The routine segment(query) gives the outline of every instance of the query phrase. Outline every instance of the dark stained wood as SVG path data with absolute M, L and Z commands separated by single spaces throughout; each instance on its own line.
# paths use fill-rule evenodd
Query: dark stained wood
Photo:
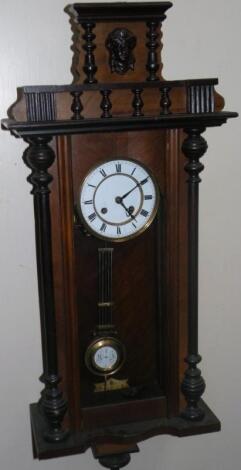
M 199 175 L 205 166 L 200 162 L 200 158 L 204 155 L 208 148 L 206 140 L 201 135 L 205 130 L 205 128 L 183 129 L 189 135 L 183 140 L 182 149 L 188 160 L 184 168 L 188 174 L 188 256 L 188 352 L 188 356 L 184 359 L 188 365 L 182 384 L 182 391 L 188 404 L 182 414 L 187 420 L 199 421 L 203 419 L 204 413 L 202 409 L 199 405 L 199 401 L 205 390 L 205 382 L 201 375 L 201 371 L 197 367 L 201 360 L 201 357 L 198 352 L 198 259 L 199 243 L 198 245 L 199 233 L 199 184 L 201 180 Z
M 101 118 L 108 118 L 112 117 L 111 111 L 112 105 L 110 97 L 111 93 L 111 91 L 109 90 L 102 90 L 101 92 L 102 96 L 102 100 L 100 106 L 102 110 Z
M 86 83 L 91 84 L 96 82 L 95 74 L 97 70 L 97 67 L 95 63 L 95 57 L 94 52 L 96 48 L 94 41 L 96 37 L 93 31 L 95 27 L 95 23 L 89 20 L 82 23 L 82 28 L 84 29 L 84 33 L 82 37 L 84 41 L 82 46 L 85 52 L 85 60 L 83 68 L 84 74 L 85 72 L 86 77 L 84 81 Z
M 144 103 L 141 96 L 143 90 L 142 88 L 138 88 L 133 90 L 132 89 L 134 96 L 132 103 L 134 111 L 133 112 L 133 116 L 139 117 L 144 115 L 143 114 L 142 109 L 144 105 Z
M 170 88 L 167 86 L 166 86 L 161 89 L 161 103 L 160 101 L 161 109 L 161 114 L 167 114 L 171 113 L 170 109 L 171 105 L 171 101 L 169 96 Z
M 43 373 L 40 379 L 44 384 L 44 389 L 41 393 L 41 398 L 40 402 L 42 411 L 46 419 L 46 428 L 44 432 L 45 439 L 51 442 L 59 442 L 67 438 L 68 432 L 62 428 L 62 422 L 67 410 L 67 403 L 59 386 L 60 379 L 58 369 L 55 307 L 53 281 L 52 248 L 52 241 L 51 222 L 49 198 L 50 192 L 49 186 L 53 178 L 48 171 L 49 167 L 53 164 L 55 157 L 54 151 L 48 144 L 51 139 L 47 137 L 37 137 L 28 140 L 29 146 L 24 153 L 24 162 L 33 171 L 27 179 L 33 187 L 32 192 L 34 199 L 35 229 L 38 279 L 41 332 L 43 364 Z
M 73 111 L 72 119 L 76 120 L 83 119 L 83 115 L 82 117 L 81 112 L 83 109 L 83 107 L 81 101 L 81 96 L 82 92 L 74 91 L 70 93 L 73 97 L 73 102 L 71 107 L 72 113 Z
M 120 425 L 96 428 L 94 432 L 76 432 L 71 434 L 66 442 L 59 444 L 48 444 L 42 437 L 42 432 L 44 425 L 44 421 L 41 415 L 36 404 L 31 405 L 30 410 L 33 434 L 36 445 L 37 455 L 40 460 L 52 458 L 65 455 L 78 454 L 85 452 L 89 446 L 105 443 L 132 445 L 147 439 L 158 435 L 167 434 L 180 437 L 220 431 L 220 422 L 217 418 L 202 400 L 200 405 L 205 412 L 205 416 L 202 422 L 192 422 L 184 420 L 180 417 L 168 418 L 161 418 L 153 419 L 148 421 L 128 423 L 127 425 Z
M 121 454 L 110 454 L 106 456 L 101 457 L 98 459 L 100 464 L 105 468 L 112 470 L 118 470 L 126 466 L 130 463 L 131 458 L 129 453 L 123 453 Z
M 159 22 L 158 20 L 152 19 L 151 21 L 147 21 L 147 31 L 146 35 L 147 37 L 147 41 L 146 45 L 148 50 L 148 56 L 147 61 L 146 68 L 148 72 L 147 81 L 155 81 L 159 79 L 157 73 L 160 67 L 158 53 L 157 55 L 157 51 L 159 44 Z
M 95 458 L 98 458 L 103 457 L 109 455 L 116 455 L 124 453 L 132 453 L 139 452 L 139 449 L 137 445 L 133 445 L 122 443 L 118 444 L 114 443 L 95 443 L 92 447 L 92 451 Z
M 138 4 L 133 2 L 123 3 L 125 2 L 118 2 L 114 3 L 76 3 L 66 9 L 75 16 L 80 23 L 86 19 L 96 21 L 105 22 L 109 20 L 113 21 L 126 20 L 133 22 L 138 21 L 142 21 L 148 19 L 165 19 L 165 12 L 172 6 L 172 2 L 143 2 Z
M 182 143 L 184 139 L 184 134 L 182 130 L 179 130 L 177 139 L 175 139 L 176 145 L 176 152 L 178 152 L 178 173 L 179 211 L 182 215 L 178 222 L 178 288 L 178 299 L 179 319 L 178 323 L 179 337 L 178 341 L 179 349 L 178 355 L 179 357 L 178 361 L 179 365 L 179 412 L 183 409 L 185 401 L 183 394 L 181 392 L 181 384 L 186 366 L 184 360 L 187 355 L 187 345 L 188 323 L 187 317 L 188 315 L 187 307 L 188 303 L 188 248 L 187 237 L 188 215 L 188 199 L 186 177 L 184 167 L 186 163 L 186 158 L 182 152 Z
M 98 132 L 101 133 L 118 131 L 127 131 L 161 129 L 169 129 L 193 127 L 215 127 L 223 125 L 228 119 L 237 117 L 239 115 L 234 112 L 216 112 L 218 113 L 186 114 L 182 113 L 148 117 L 147 116 L 139 117 L 126 116 L 116 117 L 108 120 L 102 119 L 85 119 L 77 121 L 73 120 L 61 121 L 50 121 L 34 123 L 35 122 L 18 122 L 10 120 L 2 120 L 2 128 L 11 131 L 15 136 L 28 137 L 39 135 L 61 135 L 94 133 Z

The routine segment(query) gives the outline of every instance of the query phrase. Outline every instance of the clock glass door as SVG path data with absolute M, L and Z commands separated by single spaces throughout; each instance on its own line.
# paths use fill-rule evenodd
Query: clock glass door
M 164 351 L 162 294 L 164 263 L 164 203 L 162 195 L 164 191 L 164 160 L 160 151 L 164 143 L 163 133 L 154 131 L 150 134 L 144 132 L 141 144 L 137 133 L 97 135 L 91 141 L 84 136 L 74 137 L 72 142 L 73 162 L 73 184 L 75 215 L 75 262 L 77 302 L 79 325 L 79 348 L 81 385 L 80 396 L 80 405 L 85 425 L 91 427 L 96 418 L 103 424 L 117 423 L 127 419 L 134 420 L 139 408 L 145 406 L 148 417 L 165 416 L 166 412 L 165 381 L 163 362 Z M 132 413 L 129 417 L 129 406 Z

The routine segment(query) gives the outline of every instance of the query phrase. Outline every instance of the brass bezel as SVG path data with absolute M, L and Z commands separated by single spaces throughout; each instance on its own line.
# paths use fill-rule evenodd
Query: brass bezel
M 85 353 L 85 363 L 90 372 L 91 372 L 95 375 L 102 376 L 110 376 L 118 372 L 122 366 L 125 361 L 126 357 L 126 351 L 124 346 L 119 339 L 109 336 L 107 337 L 99 337 L 93 340 L 88 347 Z M 104 369 L 100 368 L 94 364 L 94 356 L 97 350 L 105 346 L 109 346 L 116 350 L 118 358 L 117 362 L 111 369 L 109 368 Z
M 138 236 L 142 234 L 152 223 L 156 216 L 158 210 L 160 199 L 160 191 L 159 186 L 153 173 L 150 169 L 146 167 L 146 165 L 139 161 L 131 158 L 120 157 L 118 158 L 112 158 L 99 162 L 90 169 L 80 185 L 80 188 L 78 193 L 79 195 L 77 203 L 77 209 L 81 220 L 87 232 L 101 240 L 113 242 L 124 242 L 133 239 Z M 119 238 L 114 238 L 108 237 L 99 233 L 92 229 L 86 221 L 83 215 L 80 202 L 80 196 L 84 185 L 89 175 L 99 167 L 104 164 L 108 162 L 117 162 L 120 160 L 124 160 L 129 161 L 135 163 L 143 168 L 150 176 L 153 182 L 156 193 L 156 200 L 154 208 L 151 216 L 144 226 L 134 233 L 125 237 Z

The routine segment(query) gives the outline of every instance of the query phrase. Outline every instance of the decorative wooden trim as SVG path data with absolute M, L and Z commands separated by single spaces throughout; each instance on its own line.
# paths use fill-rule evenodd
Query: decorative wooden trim
M 155 2 L 147 2 L 139 3 L 129 2 L 125 3 L 117 2 L 115 3 L 87 3 L 85 4 L 77 3 L 67 8 L 69 14 L 73 15 L 80 24 L 83 20 L 100 21 L 139 21 L 158 19 L 163 21 L 166 18 L 165 13 L 168 9 L 172 7 L 172 2 L 163 2 L 159 3 Z
M 75 294 L 75 279 L 74 258 L 73 219 L 74 214 L 73 211 L 74 204 L 73 199 L 72 174 L 71 147 L 70 137 L 62 136 L 56 139 L 56 145 L 58 169 L 59 189 L 59 199 L 61 219 L 62 259 L 63 274 L 65 323 L 66 335 L 66 341 L 68 360 L 67 382 L 69 389 L 68 396 L 71 397 L 69 407 L 70 413 L 71 429 L 80 429 L 80 400 L 79 402 L 80 378 L 77 353 L 79 342 L 79 338 L 78 317 Z
M 172 104 L 169 96 L 170 88 L 171 87 L 166 86 L 162 88 L 161 89 L 161 99 L 160 103 L 161 107 L 161 114 L 162 114 L 166 115 L 171 113 L 170 109 L 171 105 Z
M 84 30 L 83 38 L 85 42 L 82 46 L 85 52 L 85 63 L 83 69 L 86 75 L 86 79 L 85 79 L 84 83 L 91 84 L 96 83 L 97 81 L 95 77 L 95 73 L 97 72 L 97 67 L 95 63 L 94 50 L 96 49 L 96 45 L 93 42 L 96 36 L 93 32 L 94 26 L 95 28 L 95 23 L 93 22 L 88 21 L 81 24 Z
M 129 453 L 124 453 L 120 454 L 114 454 L 101 457 L 98 459 L 100 464 L 105 468 L 107 468 L 111 470 L 118 470 L 128 465 L 131 459 Z
M 148 78 L 147 76 L 147 81 L 158 81 L 159 79 L 157 75 L 156 75 L 160 67 L 159 61 L 158 59 L 157 50 L 159 46 L 159 32 L 158 28 L 160 23 L 158 20 L 147 21 L 147 26 L 148 30 L 146 35 L 148 40 L 146 44 L 146 45 L 148 49 L 148 57 L 147 61 L 146 68 L 149 73 Z
M 122 75 L 126 74 L 129 70 L 134 70 L 135 62 L 136 61 L 133 52 L 137 42 L 136 36 L 132 32 L 125 28 L 115 28 L 108 36 L 105 43 L 106 47 L 109 51 L 109 63 L 110 69 L 112 73 L 114 72 L 118 74 Z M 120 48 L 125 49 L 126 53 L 123 57 L 119 52 Z
M 63 97 L 68 102 L 68 92 L 72 95 L 73 99 L 72 103 L 69 107 L 73 114 L 69 116 L 70 120 L 78 120 L 82 118 L 81 114 L 83 107 L 80 96 L 85 106 L 88 106 L 88 101 L 94 99 L 98 100 L 98 92 L 108 94 L 115 90 L 134 92 L 132 90 L 149 90 L 153 95 L 152 99 L 159 100 L 159 92 L 161 92 L 160 111 L 161 115 L 166 115 L 175 109 L 175 93 L 183 93 L 183 102 L 181 112 L 189 114 L 204 114 L 214 113 L 215 105 L 214 85 L 218 82 L 216 79 L 189 80 L 181 81 L 160 81 L 158 77 L 154 78 L 155 74 L 158 69 L 156 48 L 159 46 L 152 46 L 149 52 L 148 67 L 150 74 L 149 80 L 145 81 L 138 81 L 103 83 L 98 83 L 94 76 L 96 70 L 93 50 L 95 46 L 87 44 L 87 39 L 83 47 L 86 49 L 85 62 L 84 66 L 87 76 L 85 83 L 78 85 L 48 86 L 24 87 L 19 89 L 19 93 L 23 93 L 25 102 L 27 117 L 28 122 L 33 122 L 54 121 L 61 113 Z M 171 91 L 174 97 L 173 104 L 169 96 Z M 98 111 L 94 118 L 99 118 Z M 127 61 L 129 65 L 130 57 Z M 62 97 L 63 92 L 66 96 Z M 119 113 L 115 115 L 118 117 Z
M 214 112 L 215 108 L 214 90 L 214 86 L 210 84 L 205 84 L 201 85 L 197 85 L 187 86 L 187 112 L 192 113 L 210 113 Z
M 71 120 L 78 120 L 83 119 L 83 116 L 81 115 L 82 109 L 83 111 L 83 106 L 81 102 L 80 95 L 81 97 L 82 92 L 78 92 L 75 91 L 71 92 L 71 94 L 73 96 L 73 100 L 71 108 L 71 110 L 73 113 Z
M 132 91 L 134 95 L 132 103 L 133 109 L 133 116 L 138 117 L 143 116 L 142 107 L 143 109 L 144 104 L 141 96 L 143 89 L 139 88 L 133 90 Z
M 179 130 L 167 130 L 166 135 L 166 206 L 169 210 L 166 213 L 166 254 L 167 263 L 165 267 L 166 291 L 168 293 L 166 301 L 166 325 L 167 341 L 165 354 L 166 364 L 167 391 L 169 416 L 174 416 L 178 414 L 179 408 L 179 396 L 178 392 L 179 386 L 179 376 L 178 372 L 179 368 L 178 362 L 179 342 L 178 334 L 179 326 L 179 307 L 178 303 L 179 295 L 179 273 L 177 269 L 179 258 L 178 244 L 179 234 L 179 155 L 180 151 Z
M 50 91 L 42 91 L 38 92 L 25 93 L 26 101 L 27 120 L 35 122 L 40 121 L 54 121 L 56 118 L 56 110 L 55 93 Z
M 112 106 L 111 99 L 110 101 L 111 90 L 101 90 L 102 100 L 101 99 L 101 104 L 100 106 L 102 111 L 101 118 L 111 118 L 112 116 L 111 112 Z
M 237 117 L 239 114 L 232 112 L 217 112 L 213 113 L 191 114 L 182 113 L 154 116 L 149 117 L 145 116 L 135 117 L 131 116 L 127 117 L 113 117 L 107 120 L 90 118 L 79 120 L 67 120 L 39 123 L 29 122 L 19 122 L 12 120 L 2 120 L 2 128 L 10 130 L 14 135 L 23 137 L 41 135 L 62 135 L 87 133 L 123 131 L 159 129 L 170 129 L 190 127 L 216 127 L 226 123 L 227 119 Z
M 26 86 L 18 88 L 18 90 L 26 94 L 28 93 L 32 93 L 49 92 L 56 93 L 88 91 L 98 91 L 106 89 L 110 89 L 112 90 L 119 89 L 117 90 L 126 89 L 134 89 L 139 87 L 144 88 L 148 88 L 159 89 L 167 87 L 172 88 L 204 86 L 213 86 L 218 84 L 218 78 L 204 78 L 202 79 L 192 79 L 182 80 L 162 81 L 158 80 L 157 82 L 136 81 L 120 82 L 111 82 L 105 83 L 99 82 L 91 84 L 85 83 L 81 84 L 63 85 L 40 85 Z
M 46 385 L 41 394 L 41 398 L 40 403 L 48 424 L 48 429 L 44 431 L 44 437 L 47 441 L 54 442 L 62 441 L 68 436 L 68 432 L 62 429 L 62 422 L 67 409 L 67 404 L 58 385 L 60 381 L 58 373 L 55 309 L 54 301 L 53 280 L 52 254 L 51 241 L 51 225 L 49 201 L 49 196 L 50 192 L 49 185 L 52 181 L 52 177 L 48 172 L 49 167 L 53 164 L 55 157 L 54 150 L 48 145 L 51 137 L 37 137 L 30 139 L 26 139 L 30 146 L 24 152 L 24 162 L 32 171 L 31 175 L 26 179 L 33 185 L 32 193 L 34 197 L 35 228 L 36 238 L 38 279 L 40 312 L 42 342 L 43 360 L 43 374 L 40 380 Z
M 188 261 L 189 268 L 188 281 L 188 355 L 185 360 L 188 365 L 182 384 L 182 390 L 187 402 L 187 407 L 182 413 L 183 417 L 188 420 L 195 421 L 202 420 L 204 416 L 203 410 L 199 407 L 199 401 L 205 389 L 205 382 L 201 375 L 201 371 L 197 368 L 197 364 L 201 361 L 201 357 L 198 353 L 198 250 L 199 202 L 199 184 L 201 180 L 199 174 L 204 168 L 203 164 L 198 160 L 204 155 L 207 150 L 207 144 L 205 140 L 201 135 L 205 129 L 203 128 L 192 128 L 183 130 L 189 135 L 183 142 L 182 149 L 184 154 L 188 159 L 185 169 L 188 174 Z

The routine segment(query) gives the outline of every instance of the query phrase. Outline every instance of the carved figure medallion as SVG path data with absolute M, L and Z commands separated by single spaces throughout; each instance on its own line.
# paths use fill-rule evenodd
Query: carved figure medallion
M 109 60 L 109 64 L 112 72 L 115 72 L 119 74 L 125 74 L 129 70 L 134 70 L 135 58 L 133 54 L 133 50 L 136 45 L 136 38 L 132 32 L 127 29 L 123 28 L 115 28 L 108 36 L 106 42 L 106 47 L 108 48 L 110 55 Z

